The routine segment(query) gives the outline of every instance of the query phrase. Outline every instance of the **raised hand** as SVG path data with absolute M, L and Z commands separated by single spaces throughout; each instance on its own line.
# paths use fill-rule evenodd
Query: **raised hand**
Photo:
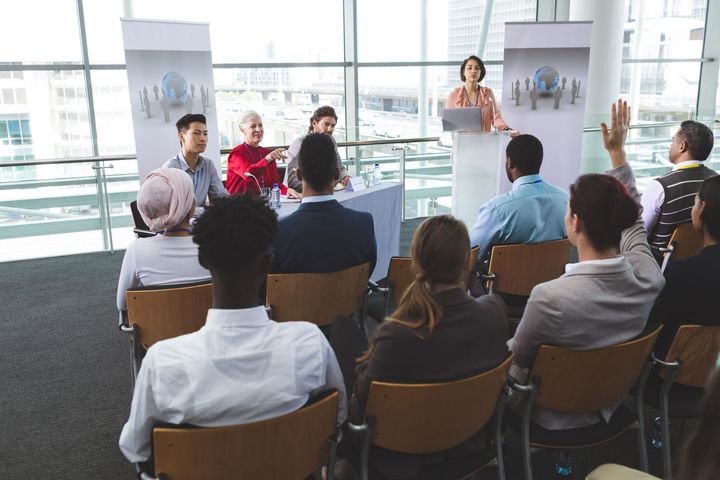
M 611 112 L 611 126 L 609 130 L 607 124 L 603 122 L 600 124 L 604 145 L 611 158 L 613 168 L 620 167 L 626 163 L 626 154 L 624 146 L 627 136 L 630 119 L 630 108 L 626 102 L 620 99 L 612 105 Z

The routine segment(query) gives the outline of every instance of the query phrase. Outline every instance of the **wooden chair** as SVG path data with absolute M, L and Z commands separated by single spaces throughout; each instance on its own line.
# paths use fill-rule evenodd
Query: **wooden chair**
M 399 302 L 402 296 L 410 285 L 416 279 L 416 271 L 411 257 L 405 257 L 395 256 L 391 258 L 384 288 L 377 285 L 371 285 L 372 291 L 382 293 L 383 300 L 382 305 L 378 304 L 370 304 L 368 310 L 371 316 L 377 320 L 381 321 L 390 314 L 393 309 Z M 471 250 L 464 283 L 465 287 L 468 288 L 471 278 L 479 253 L 479 247 L 473 247 Z
M 696 255 L 703 249 L 703 236 L 694 230 L 692 223 L 686 223 L 677 226 L 674 231 L 671 237 L 667 247 L 657 249 L 662 255 L 661 271 L 664 272 L 670 260 L 679 260 Z
M 504 479 L 504 467 L 502 453 L 502 435 L 500 421 L 505 403 L 505 395 L 501 396 L 509 367 L 515 357 L 512 353 L 501 364 L 486 372 L 459 381 L 427 384 L 401 384 L 377 381 L 372 382 L 366 407 L 364 423 L 360 425 L 348 424 L 349 428 L 361 435 L 361 479 L 367 480 L 369 476 L 368 454 L 370 444 L 395 451 L 412 454 L 425 454 L 447 450 L 460 444 L 482 430 L 494 415 L 498 420 L 495 426 L 495 453 L 498 463 L 497 478 Z M 424 471 L 421 477 L 442 478 L 442 466 L 452 468 L 451 464 L 445 464 L 430 472 Z M 462 472 L 462 478 L 483 467 L 485 462 L 481 461 L 470 466 L 472 471 Z
M 153 430 L 153 450 L 155 469 L 155 477 L 142 473 L 143 479 L 196 480 L 256 479 L 273 480 L 303 480 L 324 465 L 328 466 L 328 478 L 334 478 L 333 470 L 336 448 L 336 424 L 339 393 L 335 391 L 326 397 L 299 410 L 279 417 L 243 425 L 207 428 L 157 427 Z
M 143 238 L 155 236 L 158 234 L 156 232 L 152 232 L 146 224 L 141 216 L 137 206 L 137 201 L 130 201 L 130 207 L 134 226 L 133 230 L 138 238 Z
M 119 326 L 122 331 L 130 334 L 133 381 L 136 377 L 146 350 L 158 341 L 197 331 L 205 324 L 207 313 L 213 302 L 213 289 L 210 281 L 194 284 L 144 287 L 127 291 L 127 323 Z
M 615 345 L 596 349 L 579 351 L 556 346 L 540 345 L 527 385 L 511 384 L 512 388 L 523 395 L 521 413 L 507 412 L 505 419 L 510 426 L 521 433 L 521 445 L 523 456 L 523 466 L 526 480 L 532 480 L 531 447 L 567 450 L 589 447 L 612 440 L 630 428 L 637 428 L 641 470 L 648 471 L 647 452 L 645 448 L 642 393 L 652 364 L 649 358 L 662 326 L 631 340 Z M 567 413 L 594 413 L 622 402 L 634 386 L 635 392 L 636 413 L 621 405 L 617 408 L 608 424 L 602 422 L 588 427 L 565 430 L 548 430 L 530 422 L 532 410 L 535 405 Z
M 488 271 L 488 275 L 483 278 L 488 281 L 488 292 L 493 293 L 501 293 L 522 296 L 529 296 L 533 288 L 538 284 L 557 278 L 563 274 L 569 257 L 571 244 L 567 239 L 530 244 L 496 245 L 492 247 Z
M 269 274 L 267 278 L 266 306 L 270 309 L 272 318 L 277 321 L 286 321 L 303 320 L 322 326 L 330 325 L 338 315 L 351 315 L 359 311 L 363 312 L 360 320 L 364 320 L 365 304 L 369 274 L 369 264 L 365 263 L 341 271 L 328 273 Z
M 661 412 L 662 424 L 663 459 L 664 479 L 670 480 L 672 476 L 669 418 L 697 418 L 700 401 L 703 395 L 706 382 L 715 366 L 720 348 L 720 327 L 715 327 L 696 325 L 680 325 L 664 360 L 654 359 L 656 365 L 662 366 L 658 378 L 652 377 L 645 392 L 645 401 Z

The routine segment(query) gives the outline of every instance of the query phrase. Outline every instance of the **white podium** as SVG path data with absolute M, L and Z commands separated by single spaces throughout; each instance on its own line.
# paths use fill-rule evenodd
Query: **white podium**
M 498 194 L 499 174 L 506 175 L 503 166 L 505 147 L 508 141 L 507 137 L 497 132 L 453 132 L 452 160 L 453 164 L 452 189 L 452 214 L 467 225 L 469 230 L 474 223 L 480 206 Z

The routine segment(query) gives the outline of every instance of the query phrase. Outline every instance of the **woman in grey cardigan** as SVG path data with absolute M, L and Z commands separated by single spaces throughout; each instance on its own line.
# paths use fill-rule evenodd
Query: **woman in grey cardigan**
M 511 369 L 511 375 L 524 382 L 542 343 L 577 349 L 591 349 L 617 344 L 635 337 L 642 332 L 655 299 L 665 283 L 657 263 L 652 255 L 640 215 L 639 198 L 632 169 L 627 163 L 624 147 L 631 111 L 625 102 L 620 101 L 612 107 L 611 129 L 601 124 L 604 143 L 614 167 L 605 175 L 597 174 L 582 175 L 570 188 L 570 196 L 565 222 L 569 240 L 578 248 L 579 263 L 566 266 L 566 273 L 559 278 L 536 286 L 531 293 L 525 312 L 515 335 L 507 344 L 516 354 L 516 363 Z M 546 429 L 563 429 L 587 426 L 599 422 L 598 414 L 567 414 L 540 407 L 534 407 L 532 421 Z M 612 414 L 612 410 L 597 412 L 608 422 Z

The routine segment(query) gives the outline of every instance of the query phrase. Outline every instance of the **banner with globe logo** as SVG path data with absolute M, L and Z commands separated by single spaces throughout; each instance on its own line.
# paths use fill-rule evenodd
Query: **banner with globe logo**
M 505 46 L 503 65 L 502 110 L 505 120 L 517 130 L 537 136 L 543 144 L 544 156 L 541 174 L 545 180 L 566 189 L 580 173 L 586 94 L 588 86 L 588 72 L 592 22 L 533 23 L 506 23 Z M 511 190 L 511 183 L 501 174 L 498 187 L 500 193 Z
M 175 122 L 187 113 L 205 114 L 209 136 L 205 152 L 201 154 L 215 163 L 217 170 L 221 172 L 220 159 L 220 148 L 217 122 L 209 28 L 208 23 L 197 23 L 122 19 L 129 91 L 140 182 L 153 169 L 161 167 L 164 162 L 178 154 L 179 142 Z

